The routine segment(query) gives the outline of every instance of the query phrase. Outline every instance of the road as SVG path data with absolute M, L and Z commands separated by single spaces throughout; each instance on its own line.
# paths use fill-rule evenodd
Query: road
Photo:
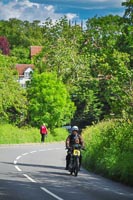
M 132 188 L 123 185 L 104 178 L 100 176 L 90 173 L 83 169 L 79 173 L 78 177 L 72 176 L 65 169 L 65 157 L 66 153 L 64 143 L 54 143 L 50 144 L 44 143 L 46 144 L 36 144 L 14 145 L 1 145 L 0 148 L 0 200 L 65 200 L 124 200 L 128 200 L 133 199 L 133 193 Z

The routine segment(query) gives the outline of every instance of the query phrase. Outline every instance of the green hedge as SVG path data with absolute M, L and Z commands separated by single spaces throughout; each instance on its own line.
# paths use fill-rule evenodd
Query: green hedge
M 39 129 L 30 127 L 19 128 L 14 126 L 10 124 L 0 124 L 0 144 L 12 144 L 29 143 L 39 143 L 41 139 L 40 133 Z M 54 130 L 54 133 L 50 133 L 50 130 L 47 137 L 46 138 L 46 142 L 62 141 L 62 140 L 66 141 L 65 140 L 68 134 L 67 130 L 63 128 L 58 128 Z
M 88 127 L 83 131 L 83 135 L 86 145 L 86 150 L 83 154 L 83 164 L 86 168 L 102 175 L 118 181 L 122 182 L 126 184 L 133 185 L 133 156 L 132 158 L 133 152 L 133 123 L 129 122 L 119 121 L 109 121 L 107 122 L 102 122 L 96 125 L 89 127 Z

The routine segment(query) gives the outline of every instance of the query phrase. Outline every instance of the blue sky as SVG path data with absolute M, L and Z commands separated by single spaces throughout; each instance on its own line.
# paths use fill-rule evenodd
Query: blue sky
M 46 18 L 50 18 L 54 21 L 55 21 L 66 15 L 69 20 L 76 21 L 86 20 L 87 19 L 96 16 L 104 16 L 110 14 L 123 16 L 124 12 L 124 8 L 121 5 L 121 3 L 126 0 L 0 0 L 0 20 L 7 20 L 10 18 L 18 18 L 18 19 L 31 21 L 35 20 L 39 20 L 42 22 L 44 22 Z

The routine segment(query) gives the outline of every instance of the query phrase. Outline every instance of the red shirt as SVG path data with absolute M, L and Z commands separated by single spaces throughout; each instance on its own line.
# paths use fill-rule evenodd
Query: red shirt
M 46 126 L 41 126 L 40 131 L 41 134 L 47 134 L 48 131 L 47 130 Z

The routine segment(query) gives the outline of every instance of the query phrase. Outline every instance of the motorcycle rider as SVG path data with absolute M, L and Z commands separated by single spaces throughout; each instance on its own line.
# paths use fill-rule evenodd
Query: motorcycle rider
M 66 157 L 66 168 L 65 168 L 67 171 L 70 161 L 70 157 L 71 149 L 73 145 L 78 143 L 79 144 L 81 145 L 81 148 L 84 148 L 84 142 L 81 135 L 79 134 L 79 130 L 78 126 L 73 126 L 71 130 L 71 134 L 66 138 L 66 149 L 68 149 Z M 81 157 L 80 155 L 80 167 L 81 165 L 82 155 Z

